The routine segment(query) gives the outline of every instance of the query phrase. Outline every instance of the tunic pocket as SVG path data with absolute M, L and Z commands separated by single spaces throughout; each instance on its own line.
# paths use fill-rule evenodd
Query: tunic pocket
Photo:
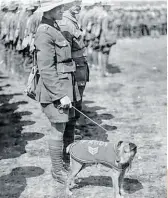
M 58 64 L 60 62 L 64 62 L 66 60 L 71 58 L 71 49 L 69 45 L 68 41 L 64 40 L 62 41 L 55 41 L 55 47 L 57 60 Z

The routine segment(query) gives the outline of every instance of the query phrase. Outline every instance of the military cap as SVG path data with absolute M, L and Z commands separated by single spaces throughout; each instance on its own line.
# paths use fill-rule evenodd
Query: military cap
M 9 11 L 13 11 L 17 9 L 19 5 L 16 1 L 11 1 L 8 8 Z
M 40 2 L 40 6 L 39 10 L 43 12 L 47 12 L 59 6 L 69 4 L 75 2 L 75 0 L 52 0 L 54 1 L 48 0 L 43 0 L 41 1 Z

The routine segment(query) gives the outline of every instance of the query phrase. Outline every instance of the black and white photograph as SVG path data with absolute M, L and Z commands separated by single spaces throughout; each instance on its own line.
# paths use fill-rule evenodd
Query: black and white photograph
M 0 198 L 167 198 L 167 192 L 167 140 L 167 0 L 35 0 L 0 0 Z

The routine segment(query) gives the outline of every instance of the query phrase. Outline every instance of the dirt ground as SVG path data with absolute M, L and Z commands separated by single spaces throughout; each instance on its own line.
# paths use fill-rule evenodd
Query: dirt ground
M 81 118 L 81 125 L 79 128 L 85 139 L 93 139 L 107 141 L 129 140 L 135 143 L 138 147 L 138 151 L 131 170 L 127 173 L 124 183 L 126 193 L 125 198 L 166 198 L 166 109 L 167 105 L 166 100 L 166 37 L 162 37 L 158 39 L 146 38 L 131 40 L 128 39 L 120 40 L 112 50 L 109 62 L 109 69 L 112 74 L 111 77 L 104 78 L 100 77 L 100 71 L 91 71 L 91 76 L 85 92 L 83 112 L 91 118 L 106 128 L 109 132 L 105 132 L 86 119 Z M 46 140 L 48 135 L 50 125 L 44 114 L 42 114 L 39 104 L 26 97 L 23 93 L 25 86 L 22 79 L 10 77 L 3 72 L 3 63 L 1 60 L 0 87 L 0 198 L 65 198 L 64 187 L 56 185 L 52 179 L 50 172 L 51 164 Z M 100 174 L 95 167 L 88 167 L 79 175 L 82 179 L 76 188 L 73 189 L 73 198 L 112 198 L 112 183 L 109 177 L 105 177 Z

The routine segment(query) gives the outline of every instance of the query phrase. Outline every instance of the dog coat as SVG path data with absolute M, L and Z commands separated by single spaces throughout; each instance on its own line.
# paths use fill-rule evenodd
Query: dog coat
M 95 164 L 100 163 L 109 167 L 114 168 L 117 170 L 122 170 L 126 169 L 129 165 L 129 163 L 123 165 L 116 163 L 117 157 L 116 149 L 114 144 L 112 143 L 99 141 L 91 140 L 81 140 L 81 141 L 73 143 L 70 147 L 69 152 L 74 160 L 78 161 L 80 163 L 91 164 Z

